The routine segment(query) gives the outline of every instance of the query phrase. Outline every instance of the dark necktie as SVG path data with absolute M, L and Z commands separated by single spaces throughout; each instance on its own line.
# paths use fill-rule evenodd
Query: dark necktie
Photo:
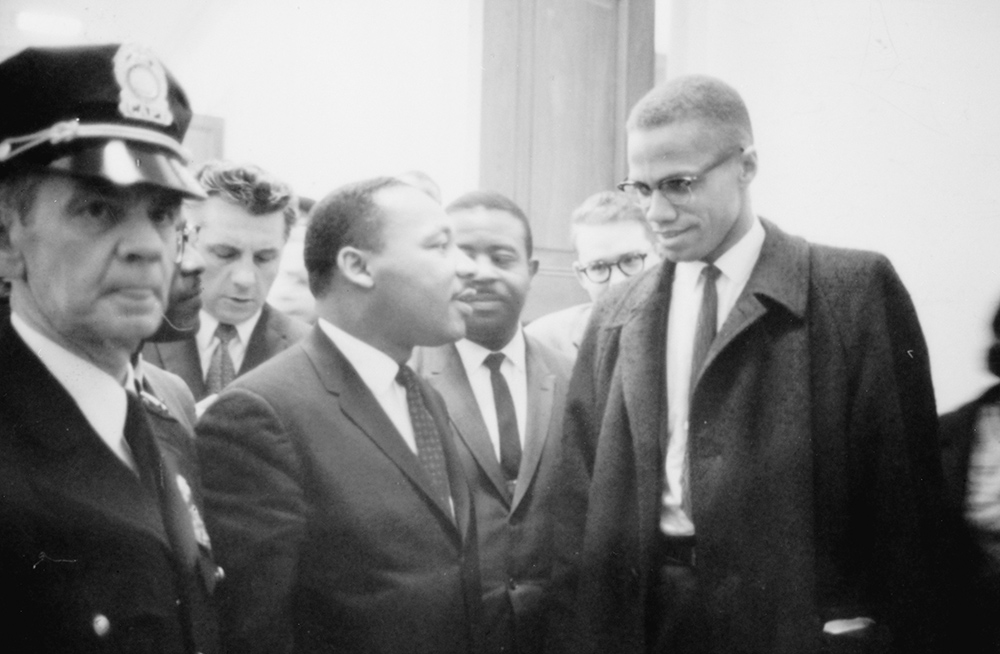
M 180 493 L 176 479 L 168 479 L 167 469 L 162 459 L 142 400 L 133 393 L 127 392 L 127 410 L 124 432 L 125 439 L 132 453 L 142 485 L 156 500 L 168 539 L 176 555 L 187 565 L 194 565 L 197 554 L 197 545 L 188 508 Z
M 517 420 L 513 400 L 507 383 L 500 370 L 505 357 L 503 353 L 495 352 L 488 355 L 484 360 L 484 364 L 490 371 L 493 394 L 498 423 L 500 447 L 500 463 L 504 476 L 508 483 L 508 490 L 513 491 L 513 486 L 517 478 L 522 455 Z
M 718 305 L 716 282 L 722 271 L 710 264 L 704 267 L 701 274 L 704 282 L 704 288 L 701 308 L 698 319 L 693 349 L 689 395 L 693 395 L 695 384 L 703 366 L 710 347 L 716 336 Z
M 425 404 L 416 373 L 406 365 L 401 365 L 395 381 L 406 389 L 407 404 L 418 452 L 418 459 L 429 477 L 434 491 L 444 506 L 450 507 L 450 487 L 443 447 L 437 425 Z
M 206 380 L 207 391 L 209 395 L 216 394 L 232 382 L 236 375 L 233 362 L 229 350 L 229 344 L 237 335 L 236 329 L 232 324 L 219 323 L 214 335 L 219 339 L 219 343 L 212 355 Z

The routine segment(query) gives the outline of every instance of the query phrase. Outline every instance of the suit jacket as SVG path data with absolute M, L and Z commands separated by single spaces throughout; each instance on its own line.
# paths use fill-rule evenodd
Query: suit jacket
M 199 421 L 197 442 L 205 476 L 208 522 L 218 556 L 228 575 L 221 589 L 224 645 L 232 652 L 353 652 L 466 653 L 477 651 L 479 594 L 475 524 L 469 489 L 451 439 L 443 438 L 455 515 L 433 493 L 428 475 L 351 365 L 317 326 L 304 340 L 233 383 Z M 440 430 L 447 435 L 448 416 L 440 395 L 424 385 L 425 399 Z
M 980 410 L 985 406 L 1000 404 L 1000 385 L 995 385 L 977 398 L 940 418 L 940 440 L 946 490 L 946 505 L 950 528 L 946 531 L 954 539 L 955 555 L 951 557 L 950 576 L 956 586 L 951 607 L 960 625 L 959 631 L 963 636 L 963 652 L 1000 652 L 1000 625 L 997 620 L 1000 609 L 1000 568 L 982 548 L 977 530 L 971 527 L 965 517 L 969 467 L 972 449 L 975 443 Z
M 217 652 L 216 620 L 210 599 L 217 572 L 204 533 L 195 531 L 195 512 L 200 501 L 191 435 L 160 403 L 147 399 L 146 410 L 162 463 L 164 484 L 184 484 L 191 494 L 161 512 L 158 493 L 141 483 L 94 432 L 72 398 L 12 329 L 8 320 L 0 326 L 0 494 L 0 597 L 7 608 L 0 624 L 10 651 L 65 652 Z
M 309 325 L 285 314 L 265 303 L 260 317 L 251 335 L 241 367 L 236 376 L 243 375 L 299 340 L 309 332 Z M 158 343 L 146 343 L 143 349 L 144 358 L 155 365 L 179 376 L 186 382 L 197 402 L 208 395 L 196 339 L 193 334 L 190 338 L 181 341 Z
M 690 482 L 699 584 L 711 609 L 705 643 L 712 652 L 818 652 L 823 645 L 822 626 L 827 620 L 867 616 L 878 622 L 874 635 L 891 634 L 893 652 L 936 652 L 940 587 L 941 475 L 935 444 L 936 416 L 926 346 L 910 298 L 887 260 L 880 255 L 811 245 L 764 220 L 766 236 L 761 255 L 744 290 L 709 351 L 691 398 L 689 438 Z M 561 597 L 576 597 L 560 605 L 561 642 L 576 634 L 575 651 L 644 652 L 648 646 L 645 619 L 653 575 L 666 443 L 665 336 L 674 266 L 665 262 L 598 303 L 582 347 L 569 391 L 564 467 L 570 483 L 560 501 L 557 535 Z M 590 486 L 571 485 L 574 475 L 583 473 Z M 575 629 L 566 627 L 571 605 L 576 613 Z
M 486 652 L 540 652 L 543 642 L 552 551 L 551 504 L 555 492 L 554 475 L 559 452 L 566 391 L 572 365 L 567 357 L 527 336 L 526 359 L 528 394 L 528 409 L 525 444 L 514 495 L 510 496 L 490 438 L 457 349 L 454 345 L 419 349 L 414 359 L 415 366 L 444 397 L 455 429 L 456 446 L 472 488 L 479 542 Z

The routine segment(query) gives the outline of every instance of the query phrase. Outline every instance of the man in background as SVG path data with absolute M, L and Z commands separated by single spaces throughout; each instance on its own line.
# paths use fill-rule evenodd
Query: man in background
M 571 215 L 571 239 L 577 258 L 573 265 L 578 281 L 590 297 L 591 302 L 573 306 L 538 318 L 527 325 L 524 332 L 542 343 L 565 354 L 575 361 L 593 305 L 609 288 L 626 281 L 659 262 L 659 257 L 655 252 L 652 232 L 640 207 L 628 196 L 620 191 L 605 191 L 589 196 Z
M 572 364 L 569 358 L 524 335 L 519 318 L 538 263 L 532 259 L 532 238 L 528 218 L 512 200 L 496 192 L 470 192 L 453 201 L 446 209 L 455 222 L 455 243 L 476 265 L 468 285 L 474 292 L 469 298 L 473 311 L 466 319 L 466 338 L 437 348 L 420 348 L 415 356 L 416 367 L 444 397 L 456 431 L 456 446 L 472 488 L 479 540 L 486 652 L 528 654 L 542 651 L 551 567 L 552 540 L 551 499 L 556 490 L 553 477 L 560 444 L 565 396 Z
M 198 425 L 198 443 L 205 476 L 208 522 L 228 579 L 221 601 L 224 644 L 233 652 L 352 652 L 430 654 L 471 654 L 479 651 L 479 586 L 475 523 L 469 488 L 450 434 L 448 415 L 441 397 L 405 365 L 414 347 L 443 345 L 465 335 L 465 280 L 471 275 L 471 262 L 455 248 L 452 219 L 425 193 L 387 176 L 357 183 L 333 191 L 314 208 L 306 238 L 305 258 L 319 319 L 309 336 L 236 381 L 210 407 Z
M 190 431 L 137 381 L 130 360 L 143 341 L 155 332 L 163 316 L 175 264 L 182 255 L 178 218 L 182 199 L 205 196 L 186 166 L 181 143 L 192 114 L 185 93 L 150 51 L 131 44 L 52 49 L 29 48 L 0 64 L 0 95 L 8 100 L 0 110 L 0 276 L 11 281 L 11 317 L 0 322 L 0 599 L 9 608 L 0 620 L 7 649 L 28 652 L 217 652 L 215 617 L 210 595 L 220 573 L 212 561 L 209 540 L 200 518 L 197 473 Z
M 236 377 L 247 372 L 297 341 L 308 331 L 308 325 L 285 315 L 267 304 L 265 300 L 277 274 L 282 251 L 296 217 L 296 202 L 289 187 L 255 166 L 210 161 L 199 170 L 197 178 L 208 194 L 208 199 L 189 207 L 192 222 L 198 231 L 194 242 L 206 263 L 202 278 L 202 308 L 199 331 L 183 340 L 166 343 L 150 343 L 143 349 L 146 360 L 182 377 L 200 402 L 217 394 Z
M 574 652 L 881 652 L 908 653 L 943 651 L 941 475 L 937 452 L 935 403 L 925 342 L 910 298 L 889 262 L 879 254 L 812 245 L 753 213 L 749 189 L 759 167 L 748 112 L 736 90 L 708 76 L 685 76 L 652 89 L 633 109 L 627 123 L 628 179 L 619 186 L 643 205 L 667 262 L 610 293 L 597 304 L 582 345 L 569 392 L 564 463 L 568 482 L 561 487 L 558 531 L 561 588 L 574 589 L 575 622 L 552 641 Z M 563 561 L 577 576 L 561 577 Z M 573 482 L 582 472 L 590 485 Z

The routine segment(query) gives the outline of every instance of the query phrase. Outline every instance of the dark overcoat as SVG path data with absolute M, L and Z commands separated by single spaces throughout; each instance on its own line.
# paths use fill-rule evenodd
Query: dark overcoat
M 835 618 L 870 617 L 891 634 L 896 652 L 935 651 L 938 614 L 941 473 L 935 446 L 936 415 L 926 347 L 911 300 L 887 259 L 877 254 L 811 245 L 763 220 L 766 236 L 760 257 L 745 288 L 715 341 L 693 390 L 689 428 L 690 484 L 697 538 L 696 568 L 710 611 L 707 641 L 712 652 L 808 653 L 820 651 L 824 622 Z M 582 348 L 569 392 L 564 467 L 568 486 L 560 504 L 558 532 L 562 603 L 553 643 L 578 652 L 645 652 L 647 647 L 646 612 L 660 508 L 666 443 L 665 334 L 674 266 L 668 261 L 597 305 Z M 571 485 L 581 472 L 590 485 Z

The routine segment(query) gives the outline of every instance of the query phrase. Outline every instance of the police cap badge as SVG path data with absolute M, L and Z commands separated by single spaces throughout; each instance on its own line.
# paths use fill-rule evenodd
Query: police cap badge
M 0 63 L 0 153 L 0 177 L 13 169 L 40 167 L 76 176 L 103 178 L 117 185 L 148 184 L 178 191 L 189 197 L 204 198 L 204 192 L 186 166 L 188 157 L 181 144 L 192 115 L 185 91 L 149 50 L 134 44 L 62 48 L 28 48 Z

